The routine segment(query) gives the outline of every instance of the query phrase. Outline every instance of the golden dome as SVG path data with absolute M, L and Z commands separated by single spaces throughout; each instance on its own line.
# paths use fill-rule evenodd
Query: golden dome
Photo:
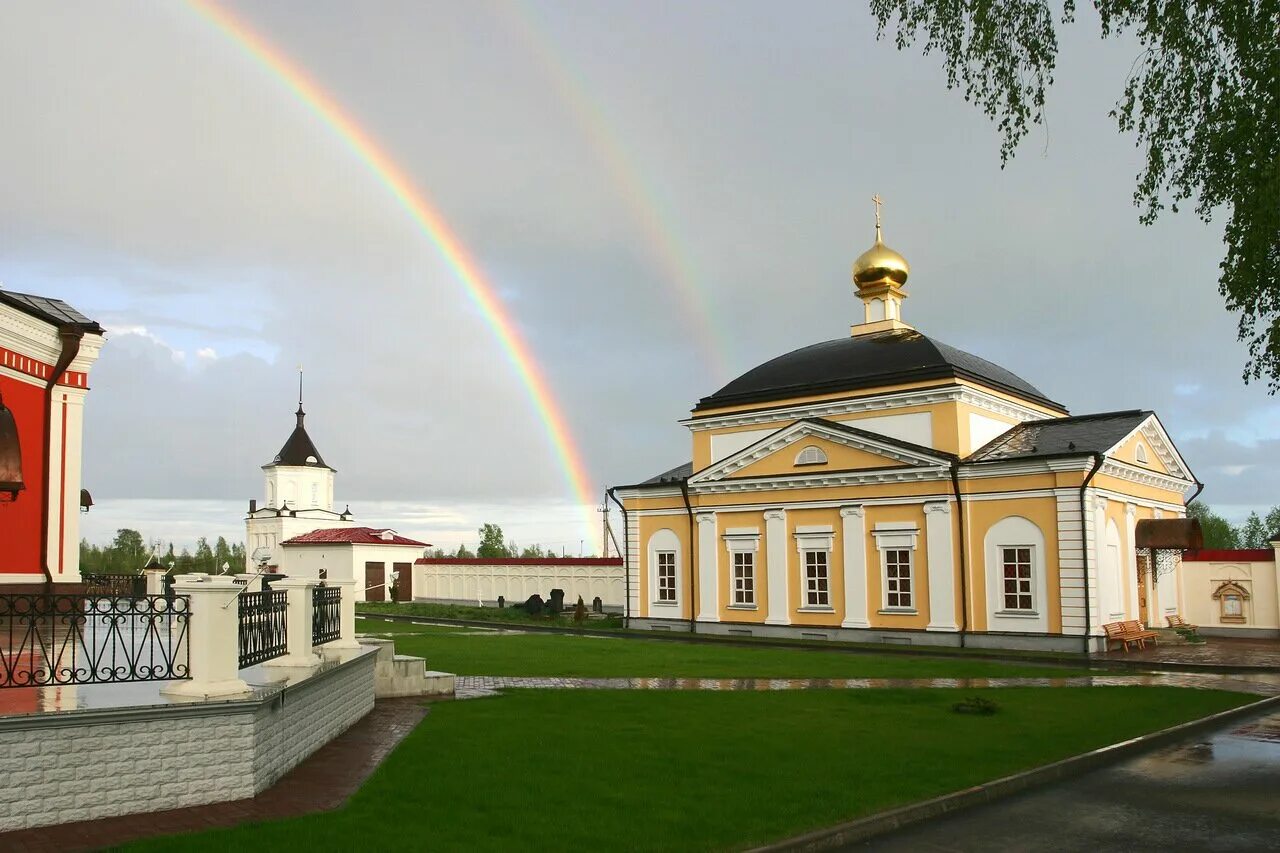
M 886 246 L 882 241 L 879 224 L 877 224 L 875 244 L 856 259 L 853 265 L 853 278 L 856 284 L 861 287 L 881 282 L 888 279 L 900 286 L 905 283 L 909 275 L 909 265 L 903 256 Z

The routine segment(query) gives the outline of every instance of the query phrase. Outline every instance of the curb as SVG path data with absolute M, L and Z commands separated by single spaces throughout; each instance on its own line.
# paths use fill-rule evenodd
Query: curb
M 1273 696 L 1205 717 L 1005 777 L 967 789 L 793 837 L 752 849 L 748 853 L 779 853 L 783 851 L 813 851 L 841 847 L 918 823 L 997 801 L 1025 791 L 1079 775 L 1238 720 L 1262 714 L 1280 706 L 1280 696 Z

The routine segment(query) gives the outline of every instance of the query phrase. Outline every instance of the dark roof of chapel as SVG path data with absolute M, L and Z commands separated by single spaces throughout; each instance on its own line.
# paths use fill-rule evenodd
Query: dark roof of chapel
M 896 383 L 932 379 L 967 379 L 1045 406 L 1065 412 L 1065 407 L 1049 398 L 1028 382 L 996 364 L 933 339 L 913 330 L 843 338 L 812 345 L 790 352 L 759 365 L 698 402 L 694 412 L 726 406 L 781 400 L 795 397 L 877 387 Z
M 643 481 L 639 485 L 647 486 L 650 485 L 659 485 L 676 483 L 688 479 L 693 474 L 693 467 L 692 462 L 688 462 L 663 472 Z
M 62 300 L 0 289 L 0 304 L 5 304 L 27 315 L 56 326 L 71 325 L 87 333 L 102 334 L 103 330 L 99 324 L 81 313 Z
M 1122 411 L 1024 422 L 1015 426 L 969 456 L 965 462 L 982 462 L 1053 456 L 1081 455 L 1107 452 L 1154 413 L 1147 410 Z
M 304 424 L 305 414 L 300 407 L 296 414 L 297 420 L 296 426 L 279 452 L 268 466 L 329 467 L 325 464 L 316 447 L 306 430 Z

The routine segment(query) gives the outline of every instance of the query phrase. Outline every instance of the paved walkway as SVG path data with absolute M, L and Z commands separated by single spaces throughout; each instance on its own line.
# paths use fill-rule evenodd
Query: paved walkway
M 471 699 L 497 695 L 503 689 L 683 690 L 760 691 L 828 689 L 951 688 L 966 689 L 1016 687 L 1167 686 L 1230 690 L 1267 695 L 1280 695 L 1280 674 L 1155 673 L 1148 675 L 1105 675 L 1053 678 L 859 679 L 728 679 L 706 678 L 585 678 L 549 677 L 459 676 L 456 683 L 456 699 Z
M 1233 851 L 1276 850 L 1280 843 L 1280 717 L 1280 712 L 1193 738 L 1059 784 L 892 833 L 848 848 L 889 853 L 916 851 L 958 853 L 984 853 L 991 850 L 1046 851 L 1161 851 L 1178 850 Z
M 285 818 L 339 808 L 364 782 L 387 756 L 427 714 L 428 708 L 420 698 L 377 700 L 373 711 L 284 776 L 275 785 L 252 798 L 235 801 L 0 833 L 0 851 L 19 853 L 64 853 L 99 849 L 150 837 L 234 826 L 246 822 Z
M 1280 640 L 1247 639 L 1212 637 L 1206 637 L 1205 644 L 1187 645 L 1158 645 L 1142 650 L 1114 651 L 1094 656 L 1094 660 L 1135 662 L 1157 666 L 1161 663 L 1210 667 L 1269 667 L 1280 671 Z

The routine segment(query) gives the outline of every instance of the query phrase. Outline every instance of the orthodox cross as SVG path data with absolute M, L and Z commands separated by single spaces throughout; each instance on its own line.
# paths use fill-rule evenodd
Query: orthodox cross
M 882 199 L 876 194 L 874 194 L 871 199 L 875 206 L 875 218 L 877 234 L 879 234 L 881 227 L 881 211 Z

